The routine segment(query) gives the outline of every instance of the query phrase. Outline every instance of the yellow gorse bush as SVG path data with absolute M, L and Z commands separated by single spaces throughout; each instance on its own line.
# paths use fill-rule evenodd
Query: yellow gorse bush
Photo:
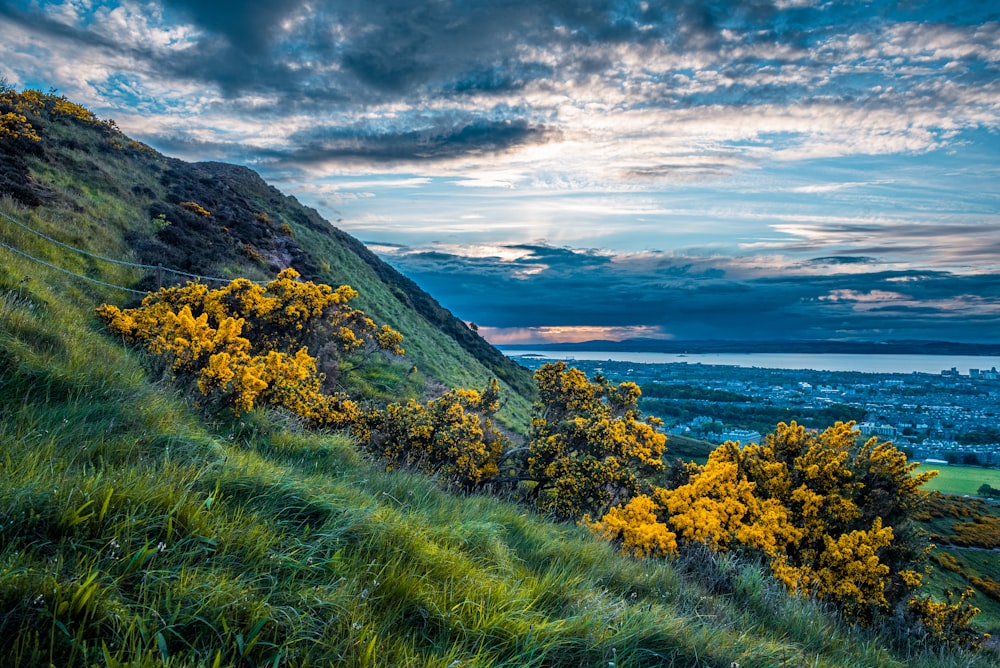
M 388 463 L 389 468 L 403 466 L 438 476 L 445 484 L 465 489 L 472 489 L 494 480 L 499 473 L 501 457 L 510 441 L 494 426 L 493 417 L 499 406 L 499 386 L 494 378 L 483 392 L 465 389 L 453 389 L 440 397 L 422 404 L 412 400 L 405 404 L 390 404 L 384 412 L 371 415 L 371 438 L 367 448 Z
M 379 329 L 371 319 L 347 303 L 358 294 L 347 285 L 335 290 L 330 286 L 298 281 L 299 273 L 287 268 L 265 287 L 240 278 L 215 291 L 200 283 L 166 288 L 147 296 L 138 308 L 124 309 L 105 304 L 96 311 L 112 331 L 162 357 L 174 373 L 193 377 L 200 392 L 240 414 L 263 402 L 288 409 L 318 426 L 345 427 L 357 425 L 363 413 L 346 395 L 322 392 L 323 376 L 317 370 L 317 358 L 309 354 L 309 344 L 319 344 L 325 337 L 338 343 L 337 350 L 347 354 L 366 346 L 402 355 L 400 334 L 385 326 Z
M 298 280 L 300 274 L 287 268 L 264 287 L 240 278 L 215 291 L 200 283 L 165 288 L 146 297 L 138 308 L 124 309 L 105 304 L 96 310 L 111 331 L 161 357 L 174 375 L 193 379 L 199 392 L 240 415 L 261 404 L 286 408 L 315 426 L 351 429 L 364 448 L 387 461 L 390 467 L 405 466 L 439 476 L 445 483 L 470 490 L 497 477 L 500 461 L 508 441 L 492 422 L 499 405 L 499 387 L 495 378 L 483 392 L 458 388 L 426 403 L 391 404 L 383 410 L 364 411 L 344 393 L 323 391 L 324 379 L 309 348 L 317 349 L 337 359 L 380 351 L 402 356 L 402 335 L 387 325 L 380 326 L 349 303 L 359 295 L 349 286 L 332 287 Z
M 658 505 L 653 499 L 643 493 L 631 499 L 627 504 L 611 508 L 599 521 L 593 522 L 585 515 L 584 523 L 606 539 L 618 543 L 624 553 L 637 557 L 654 557 L 677 553 L 676 535 L 657 519 Z
M 100 121 L 96 115 L 88 109 L 63 97 L 53 98 L 52 105 L 53 111 L 58 114 L 71 117 L 89 123 L 99 123 Z
M 116 135 L 121 135 L 113 121 L 102 121 L 90 110 L 61 96 L 42 92 L 34 89 L 26 89 L 20 92 L 8 87 L 2 87 L 0 91 L 0 105 L 8 110 L 0 116 L 0 139 L 23 137 L 33 140 L 40 139 L 26 116 L 41 116 L 43 112 L 55 117 L 68 117 L 92 125 L 96 125 Z
M 531 493 L 539 509 L 561 519 L 576 519 L 585 514 L 603 515 L 612 505 L 637 493 L 640 486 L 640 473 L 661 470 L 666 437 L 656 429 L 662 422 L 652 417 L 643 419 L 637 405 L 641 392 L 636 383 L 624 382 L 615 387 L 600 381 L 591 382 L 580 370 L 558 363 L 543 365 L 535 374 L 539 395 L 531 430 L 525 465 L 526 477 L 536 483 Z
M 789 510 L 776 499 L 761 498 L 756 492 L 756 484 L 741 474 L 741 467 L 745 465 L 742 451 L 730 441 L 712 452 L 706 465 L 698 468 L 689 483 L 672 490 L 655 488 L 654 497 L 669 519 L 668 523 L 684 540 L 701 542 L 721 550 L 727 550 L 739 545 L 753 547 L 770 556 L 774 556 L 801 537 L 801 531 L 792 525 Z
M 759 444 L 725 443 L 712 452 L 706 465 L 688 464 L 686 482 L 671 489 L 655 487 L 608 511 L 598 522 L 585 522 L 596 532 L 618 544 L 623 552 L 640 557 L 674 553 L 686 543 L 701 543 L 719 551 L 752 550 L 768 560 L 775 576 L 793 592 L 834 602 L 848 619 L 868 626 L 880 615 L 888 615 L 922 585 L 921 574 L 912 567 L 923 565 L 930 543 L 913 526 L 913 516 L 926 496 L 919 487 L 936 473 L 913 474 L 916 464 L 907 462 L 905 455 L 890 444 L 871 439 L 858 446 L 854 423 L 839 423 L 821 432 L 808 431 L 795 423 L 781 424 Z M 953 634 L 972 617 L 962 618 L 955 609 L 914 598 L 910 605 L 916 617 L 931 620 L 947 617 Z
M 193 212 L 199 216 L 206 218 L 212 216 L 211 212 L 198 203 L 193 201 L 184 201 L 179 204 L 179 206 Z
M 24 138 L 33 141 L 39 141 L 40 139 L 34 128 L 24 115 L 12 112 L 7 112 L 0 115 L 0 140 Z
M 791 591 L 837 602 L 848 618 L 867 623 L 871 621 L 870 608 L 886 610 L 890 607 L 885 594 L 890 567 L 879 559 L 878 551 L 893 542 L 892 527 L 883 527 L 880 520 L 876 519 L 869 530 L 855 530 L 835 536 L 823 535 L 823 549 L 815 554 L 811 562 L 796 564 L 790 563 L 788 555 L 784 553 L 772 561 L 772 569 L 777 577 L 787 585 Z
M 912 598 L 908 603 L 909 609 L 926 633 L 939 642 L 969 650 L 978 650 L 990 639 L 990 635 L 977 632 L 970 627 L 969 623 L 981 611 L 966 601 L 973 596 L 973 590 L 967 588 L 959 596 L 957 602 L 953 602 L 955 597 L 953 592 L 945 591 L 947 602 L 936 602 L 928 597 Z

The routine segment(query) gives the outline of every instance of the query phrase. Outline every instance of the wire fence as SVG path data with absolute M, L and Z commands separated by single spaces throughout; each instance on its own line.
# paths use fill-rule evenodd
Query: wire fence
M 80 274 L 71 271 L 35 257 L 26 253 L 3 242 L 0 242 L 0 247 L 5 249 L 22 257 L 79 279 L 107 287 L 131 293 L 144 295 L 148 292 L 141 291 L 126 287 L 113 284 Z
M 77 253 L 83 256 L 121 266 L 154 272 L 157 279 L 157 288 L 162 287 L 164 282 L 163 277 L 165 273 L 199 281 L 227 283 L 234 279 L 228 278 L 205 276 L 163 266 L 138 263 L 107 257 L 90 252 L 62 242 L 31 227 L 0 211 L 0 217 L 22 229 L 50 243 Z M 135 294 L 147 294 L 147 292 L 110 283 L 71 271 L 31 255 L 4 242 L 0 242 L 0 246 L 22 257 L 68 275 L 96 284 Z M 253 281 L 258 284 L 266 284 L 268 281 Z

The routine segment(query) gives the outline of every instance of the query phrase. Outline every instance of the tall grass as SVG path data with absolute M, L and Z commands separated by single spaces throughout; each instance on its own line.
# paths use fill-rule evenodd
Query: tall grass
M 42 396 L 25 382 L 6 390 L 0 458 L 5 482 L 0 497 L 0 598 L 7 613 L 0 622 L 0 650 L 19 665 L 335 665 L 489 666 L 670 665 L 899 665 L 887 651 L 843 628 L 812 603 L 787 598 L 756 566 L 730 558 L 667 563 L 626 560 L 576 526 L 554 526 L 517 506 L 482 497 L 451 497 L 420 475 L 384 473 L 362 460 L 345 437 L 299 433 L 263 411 L 211 431 L 196 422 L 177 398 L 161 397 L 155 410 L 142 410 L 142 402 L 152 400 L 156 389 L 137 381 L 114 388 L 100 376 L 133 377 L 138 361 L 126 355 L 105 355 L 113 361 L 77 392 L 48 394 L 48 399 L 12 402 L 16 395 Z M 84 409 L 93 400 L 110 412 Z M 122 431 L 111 423 L 128 419 Z

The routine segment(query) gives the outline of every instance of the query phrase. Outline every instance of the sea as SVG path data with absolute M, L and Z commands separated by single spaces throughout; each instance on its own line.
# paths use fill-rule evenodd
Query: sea
M 530 350 L 520 349 L 502 351 L 510 357 L 528 356 L 567 361 L 580 360 L 657 364 L 682 363 L 776 369 L 805 369 L 819 371 L 855 372 L 889 374 L 930 373 L 939 374 L 956 370 L 960 375 L 969 376 L 971 370 L 988 371 L 1000 368 L 1000 357 L 993 356 L 928 355 L 916 354 L 828 354 L 806 353 L 727 353 L 683 354 L 647 352 Z

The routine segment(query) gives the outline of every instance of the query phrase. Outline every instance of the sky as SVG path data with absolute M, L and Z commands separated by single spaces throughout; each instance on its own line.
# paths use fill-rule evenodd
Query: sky
M 0 0 L 0 76 L 16 88 L 54 89 L 162 152 L 189 161 L 218 160 L 246 165 L 369 246 L 495 344 L 638 338 L 673 340 L 898 339 L 1000 342 L 1000 5 L 992 1 L 674 0 L 278 0 L 267 2 L 244 0 Z

